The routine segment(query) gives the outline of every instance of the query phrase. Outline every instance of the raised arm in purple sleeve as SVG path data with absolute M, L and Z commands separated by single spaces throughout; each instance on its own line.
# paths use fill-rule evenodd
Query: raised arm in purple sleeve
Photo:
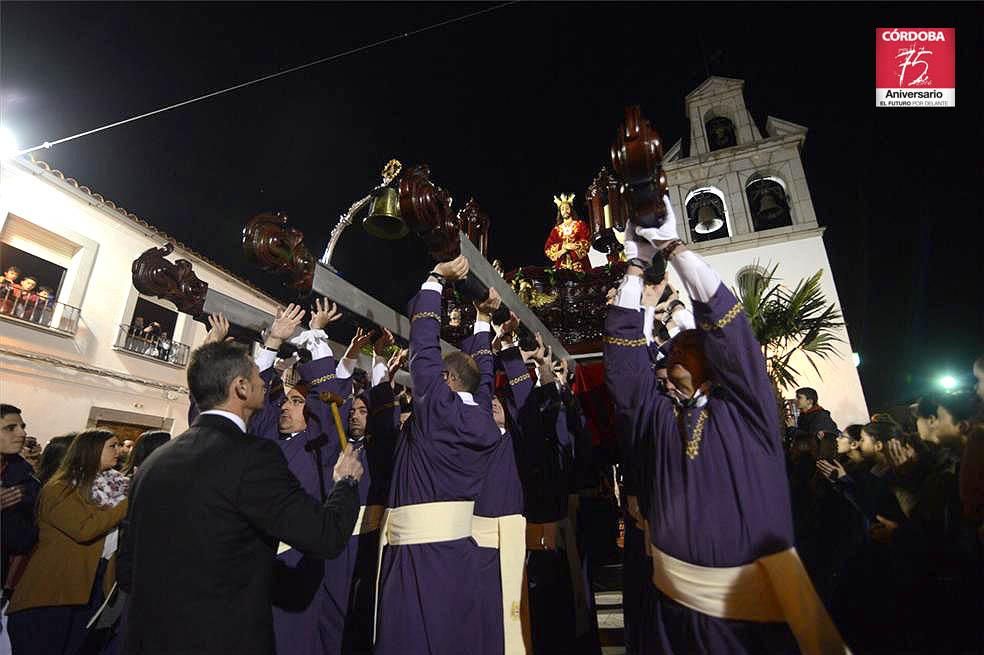
M 696 323 L 702 334 L 704 352 L 714 380 L 727 389 L 727 396 L 753 429 L 756 440 L 771 453 L 780 452 L 781 442 L 775 393 L 767 374 L 761 346 L 756 339 L 740 302 L 699 255 L 689 251 L 684 251 L 670 259 L 685 286 L 697 295 L 692 297 Z M 716 281 L 717 285 L 710 296 L 706 293 Z

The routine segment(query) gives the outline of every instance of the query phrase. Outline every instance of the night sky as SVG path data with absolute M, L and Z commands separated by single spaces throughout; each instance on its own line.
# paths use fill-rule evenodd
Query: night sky
M 540 249 L 554 217 L 553 193 L 574 191 L 582 204 L 585 189 L 605 158 L 625 105 L 638 103 L 670 145 L 686 133 L 683 98 L 710 74 L 745 79 L 747 102 L 761 130 L 768 114 L 810 127 L 804 151 L 806 172 L 855 349 L 862 354 L 861 376 L 871 409 L 920 394 L 944 371 L 969 379 L 972 359 L 983 352 L 981 188 L 984 156 L 981 49 L 982 3 L 818 4 L 596 4 L 522 3 L 41 152 L 40 158 L 215 260 L 289 301 L 278 281 L 250 268 L 241 252 L 242 223 L 259 211 L 283 211 L 305 233 L 309 248 L 319 255 L 339 214 L 377 183 L 379 170 L 389 158 L 430 163 L 435 180 L 454 194 L 456 207 L 473 195 L 493 219 L 491 255 L 512 266 L 547 263 Z M 480 9 L 483 4 L 324 4 L 248 6 L 233 4 L 22 4 L 2 3 L 2 118 L 25 148 Z M 957 28 L 957 107 L 953 109 L 875 109 L 874 104 L 874 28 L 895 26 Z M 430 262 L 414 241 L 382 243 L 352 228 L 342 242 L 335 261 L 345 276 L 398 308 L 409 298 Z

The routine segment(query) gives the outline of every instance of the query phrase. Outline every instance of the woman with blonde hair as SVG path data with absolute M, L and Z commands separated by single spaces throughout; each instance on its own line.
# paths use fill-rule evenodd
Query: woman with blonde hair
M 119 457 L 119 442 L 111 431 L 91 430 L 78 434 L 70 445 L 58 470 L 42 489 L 38 502 L 39 539 L 36 548 L 14 593 L 7 611 L 9 616 L 8 625 L 13 655 L 73 655 L 80 653 L 98 652 L 99 645 L 87 640 L 86 625 L 101 603 L 115 576 L 115 530 L 127 513 L 126 479 L 114 469 Z

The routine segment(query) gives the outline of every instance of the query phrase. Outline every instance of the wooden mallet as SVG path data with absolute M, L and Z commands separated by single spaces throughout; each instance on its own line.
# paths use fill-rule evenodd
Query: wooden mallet
M 344 404 L 345 399 L 341 396 L 332 392 L 321 392 L 319 395 L 320 400 L 330 405 L 338 436 L 341 449 L 344 452 L 348 443 L 341 419 L 339 408 Z

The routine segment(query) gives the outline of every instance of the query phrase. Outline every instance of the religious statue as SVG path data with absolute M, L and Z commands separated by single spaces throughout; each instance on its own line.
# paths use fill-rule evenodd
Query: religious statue
M 590 231 L 587 224 L 576 216 L 573 207 L 574 193 L 554 197 L 554 202 L 558 209 L 556 224 L 550 233 L 544 247 L 544 252 L 553 263 L 555 268 L 561 268 L 581 272 L 588 272 L 591 268 L 587 255 L 590 245 Z

